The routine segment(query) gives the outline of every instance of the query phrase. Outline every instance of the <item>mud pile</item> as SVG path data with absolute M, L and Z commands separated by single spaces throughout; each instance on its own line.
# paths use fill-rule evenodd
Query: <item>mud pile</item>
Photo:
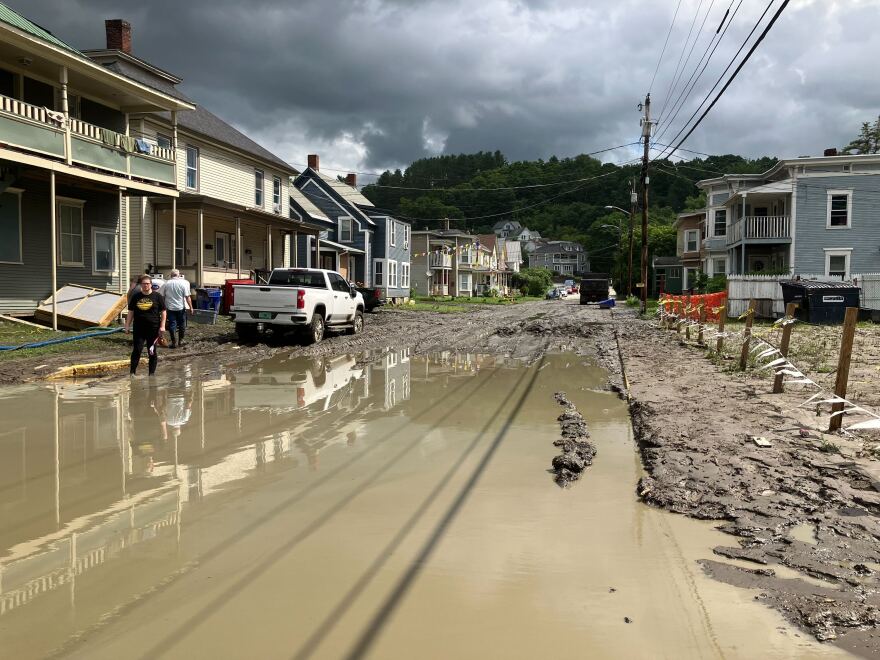
M 584 470 L 592 464 L 596 451 L 596 447 L 588 439 L 590 435 L 586 422 L 572 402 L 568 400 L 565 392 L 556 392 L 555 397 L 558 404 L 564 407 L 564 411 L 558 418 L 561 429 L 561 437 L 552 443 L 563 452 L 552 459 L 552 471 L 555 475 L 554 480 L 560 487 L 567 487 L 570 483 L 579 479 Z

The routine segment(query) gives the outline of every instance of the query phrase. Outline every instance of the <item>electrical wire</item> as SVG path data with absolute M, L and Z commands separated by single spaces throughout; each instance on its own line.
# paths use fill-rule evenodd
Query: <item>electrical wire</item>
M 683 0 L 679 0 L 674 13 L 671 23 L 667 32 L 666 38 L 653 75 L 648 90 L 648 95 L 651 92 L 668 44 L 678 13 Z
M 732 0 L 722 20 L 724 27 L 719 37 L 717 30 L 715 34 L 718 38 L 713 37 L 707 48 L 675 102 L 674 107 L 674 114 L 671 109 L 672 117 L 668 120 L 659 135 L 654 139 L 654 143 L 661 139 L 673 124 L 686 103 L 709 64 L 743 3 L 743 0 L 739 1 L 729 21 L 725 21 L 735 0 Z M 718 30 L 722 27 L 720 23 Z
M 658 118 L 662 118 L 669 99 L 672 95 L 676 83 L 683 58 L 692 34 L 704 0 L 700 0 L 689 30 L 688 34 L 682 48 L 670 85 L 664 98 L 664 103 L 658 116 Z
M 702 114 L 672 150 L 670 155 L 676 151 L 680 145 L 684 143 L 705 118 L 732 83 L 779 18 L 791 0 L 783 0 L 781 5 L 765 28 L 722 88 Z M 761 17 L 732 60 L 719 79 L 719 82 L 745 45 L 775 1 L 771 0 Z M 707 96 L 684 126 L 672 140 L 674 142 L 708 98 L 718 83 L 715 84 Z

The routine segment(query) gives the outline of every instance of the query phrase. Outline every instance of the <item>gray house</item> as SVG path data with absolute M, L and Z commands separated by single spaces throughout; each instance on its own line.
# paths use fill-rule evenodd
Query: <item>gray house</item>
M 344 182 L 321 172 L 318 155 L 308 155 L 308 168 L 295 178 L 289 202 L 291 217 L 321 226 L 322 230 L 318 236 L 299 235 L 297 239 L 295 263 L 301 266 L 318 267 L 338 271 L 349 280 L 368 286 L 382 288 L 390 301 L 408 299 L 411 285 L 411 225 L 375 208 L 371 202 L 357 190 L 356 174 L 349 174 Z
M 550 241 L 545 245 L 537 248 L 528 255 L 529 267 L 537 267 L 546 268 L 564 275 L 574 275 L 589 272 L 589 260 L 586 252 L 581 244 L 569 241 Z
M 837 156 L 835 150 L 828 150 L 825 156 L 782 160 L 765 173 L 753 175 L 727 175 L 701 181 L 696 185 L 707 192 L 706 236 L 703 242 L 703 271 L 709 274 L 739 274 L 753 272 L 789 272 L 793 274 L 839 275 L 848 278 L 851 273 L 880 272 L 880 155 Z

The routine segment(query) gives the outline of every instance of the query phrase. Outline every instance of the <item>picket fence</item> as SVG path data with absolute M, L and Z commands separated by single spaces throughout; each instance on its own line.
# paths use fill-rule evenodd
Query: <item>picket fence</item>
M 729 275 L 728 280 L 728 316 L 737 317 L 748 309 L 749 301 L 754 298 L 757 302 L 757 316 L 778 318 L 784 315 L 784 305 L 782 289 L 778 282 L 791 280 L 793 276 L 765 275 Z M 880 273 L 868 273 L 866 274 L 852 274 L 849 280 L 861 287 L 861 307 L 880 311 Z M 809 274 L 800 274 L 801 280 L 812 280 L 832 282 L 843 281 L 843 277 Z

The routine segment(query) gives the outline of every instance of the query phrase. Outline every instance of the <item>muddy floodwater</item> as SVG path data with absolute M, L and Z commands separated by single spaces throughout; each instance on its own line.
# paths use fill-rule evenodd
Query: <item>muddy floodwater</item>
M 605 373 L 570 354 L 549 355 L 531 366 L 500 357 L 446 353 L 426 357 L 391 350 L 378 355 L 309 359 L 273 358 L 240 373 L 205 364 L 166 369 L 158 378 L 23 387 L 0 390 L 0 644 L 4 658 L 173 658 L 809 658 L 846 657 L 839 649 L 818 644 L 755 599 L 757 593 L 711 580 L 696 562 L 728 540 L 712 526 L 647 507 L 635 498 L 635 484 L 642 473 L 624 403 L 603 388 Z M 555 393 L 562 389 L 586 420 L 597 450 L 593 464 L 571 488 L 561 490 L 548 472 L 560 431 Z

